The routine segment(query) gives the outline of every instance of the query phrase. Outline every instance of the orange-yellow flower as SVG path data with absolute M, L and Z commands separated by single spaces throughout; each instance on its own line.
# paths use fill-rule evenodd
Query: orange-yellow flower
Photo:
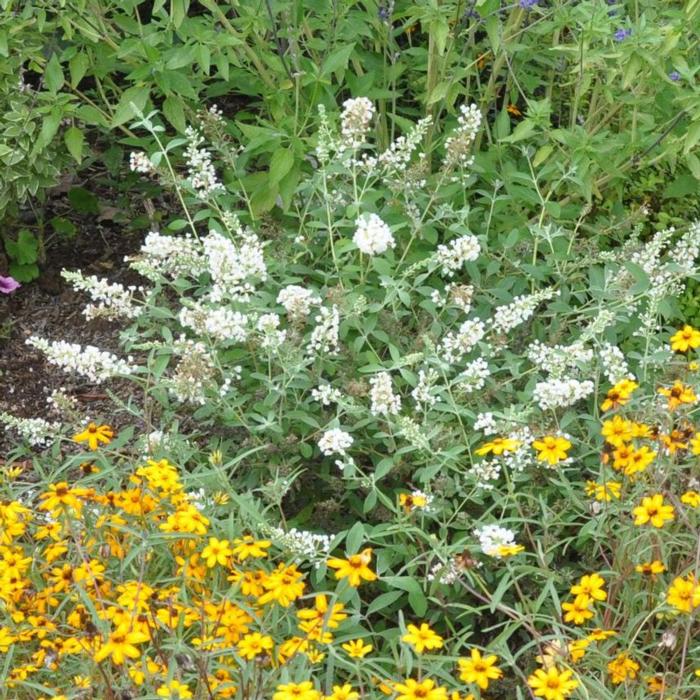
M 691 574 L 686 577 L 676 577 L 669 588 L 666 599 L 669 605 L 671 605 L 677 610 L 681 612 L 689 613 L 700 604 L 700 587 L 696 578 Z
M 474 683 L 483 690 L 487 689 L 491 680 L 499 680 L 503 675 L 502 670 L 497 667 L 498 657 L 495 655 L 482 656 L 480 651 L 473 647 L 470 652 L 470 658 L 459 659 L 458 663 L 460 674 L 460 679 L 466 683 Z
M 344 684 L 343 686 L 335 685 L 333 687 L 333 691 L 330 695 L 325 697 L 325 700 L 360 700 L 360 696 L 358 692 L 354 691 L 350 684 Z
M 630 476 L 643 471 L 652 463 L 656 456 L 656 452 L 651 451 L 647 446 L 643 446 L 633 450 L 629 456 L 627 463 L 624 468 L 624 474 Z
M 620 415 L 616 415 L 611 419 L 603 422 L 601 433 L 608 443 L 616 447 L 618 447 L 624 443 L 632 439 L 633 433 L 633 425 L 631 421 L 623 419 Z
M 332 558 L 328 560 L 327 565 L 331 568 L 336 570 L 335 575 L 336 579 L 340 579 L 347 578 L 350 586 L 357 587 L 361 584 L 362 580 L 373 581 L 377 579 L 377 575 L 369 567 L 372 555 L 372 548 L 367 548 L 358 554 L 349 556 L 348 559 Z
M 113 663 L 120 666 L 127 658 L 135 659 L 141 656 L 141 652 L 136 645 L 149 641 L 149 637 L 146 633 L 134 630 L 126 631 L 119 629 L 111 633 L 107 641 L 102 644 L 94 656 L 95 661 L 99 662 L 111 656 Z
M 643 574 L 647 576 L 653 577 L 666 571 L 666 567 L 660 560 L 655 560 L 650 562 L 646 562 L 635 566 L 635 572 Z
M 234 540 L 233 554 L 240 563 L 249 557 L 256 558 L 264 558 L 268 556 L 266 550 L 270 547 L 272 543 L 266 540 L 256 540 L 250 535 L 246 535 L 242 538 L 238 538 Z
M 602 589 L 606 582 L 599 574 L 595 573 L 589 575 L 585 575 L 579 579 L 579 583 L 571 587 L 571 594 L 575 596 L 582 595 L 588 596 L 594 600 L 603 601 L 607 599 L 607 593 Z
M 393 688 L 398 694 L 395 700 L 448 700 L 447 691 L 443 686 L 437 686 L 435 682 L 429 678 L 419 681 L 410 678 L 401 683 L 396 683 Z
M 611 677 L 611 682 L 616 685 L 620 684 L 629 679 L 635 679 L 640 668 L 640 665 L 632 659 L 625 653 L 620 653 L 617 657 L 608 664 L 608 671 Z
M 257 632 L 247 634 L 238 642 L 237 646 L 240 656 L 246 659 L 251 660 L 257 657 L 269 653 L 273 648 L 273 641 L 271 637 L 266 635 L 264 636 Z
M 229 540 L 226 539 L 220 540 L 215 537 L 210 537 L 209 542 L 202 552 L 202 558 L 210 569 L 218 564 L 224 566 L 226 565 L 233 554 Z
M 581 594 L 576 596 L 573 602 L 566 602 L 562 604 L 562 608 L 565 612 L 564 621 L 571 622 L 576 625 L 581 625 L 587 620 L 593 617 L 594 613 L 591 609 L 592 599 L 586 595 Z
M 498 437 L 493 440 L 482 445 L 482 446 L 475 450 L 475 454 L 479 456 L 484 456 L 490 453 L 492 453 L 497 456 L 516 450 L 521 444 L 520 440 Z
M 363 658 L 373 650 L 372 644 L 365 644 L 362 639 L 355 639 L 341 645 L 351 658 Z
M 528 684 L 532 689 L 536 697 L 541 697 L 547 700 L 564 700 L 570 696 L 580 683 L 572 678 L 573 672 L 570 670 L 564 670 L 560 671 L 555 665 L 547 669 L 537 669 L 528 679 Z
M 683 404 L 693 404 L 697 402 L 697 397 L 692 387 L 683 384 L 680 380 L 676 380 L 672 387 L 661 387 L 657 390 L 659 394 L 667 397 L 669 410 L 673 411 Z
M 662 528 L 666 522 L 673 521 L 675 516 L 675 511 L 673 505 L 664 504 L 662 494 L 656 494 L 649 497 L 644 497 L 641 504 L 633 509 L 633 513 L 635 517 L 634 525 L 641 525 L 649 523 L 654 527 L 658 528 Z
M 671 343 L 671 349 L 675 352 L 684 353 L 691 349 L 697 349 L 700 345 L 700 332 L 689 325 L 685 324 L 682 329 L 678 330 L 670 339 Z
M 321 700 L 321 694 L 315 690 L 311 681 L 304 681 L 300 683 L 291 683 L 284 685 L 278 685 L 276 691 L 273 696 L 273 700 Z
M 598 501 L 609 502 L 614 499 L 620 499 L 621 491 L 622 484 L 619 482 L 605 482 L 601 484 L 591 481 L 586 481 L 586 491 L 587 495 L 592 496 Z
M 438 649 L 443 646 L 443 638 L 433 631 L 427 623 L 421 623 L 420 628 L 410 623 L 407 627 L 408 633 L 403 636 L 401 640 L 414 647 L 415 651 L 421 655 L 426 649 L 431 650 Z
M 601 411 L 607 411 L 622 406 L 629 402 L 631 395 L 639 385 L 631 379 L 623 379 L 612 387 L 606 394 L 606 398 L 601 405 Z
M 694 508 L 700 507 L 700 493 L 693 490 L 689 490 L 682 494 L 681 498 L 681 502 Z
M 90 422 L 86 428 L 78 434 L 74 435 L 73 440 L 78 443 L 87 442 L 88 446 L 90 450 L 97 450 L 100 444 L 109 444 L 114 436 L 114 432 L 110 426 L 106 425 L 100 425 Z
M 158 689 L 156 693 L 158 697 L 170 700 L 189 700 L 193 697 L 192 693 L 187 685 L 173 679 L 169 683 L 161 685 Z
M 567 439 L 561 436 L 547 435 L 538 440 L 533 441 L 532 445 L 534 449 L 538 451 L 537 458 L 540 461 L 545 461 L 551 466 L 567 458 L 567 452 L 572 446 L 571 442 Z

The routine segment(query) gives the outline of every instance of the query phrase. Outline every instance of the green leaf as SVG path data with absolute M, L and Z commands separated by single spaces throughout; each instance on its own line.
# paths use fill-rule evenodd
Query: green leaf
M 163 113 L 168 121 L 180 132 L 184 132 L 186 128 L 186 122 L 182 100 L 180 98 L 173 96 L 168 96 L 163 103 Z
M 269 181 L 271 185 L 275 185 L 280 182 L 291 169 L 294 164 L 294 153 L 289 149 L 278 149 L 273 154 L 270 162 L 269 175 Z
M 539 148 L 535 155 L 533 159 L 533 166 L 537 167 L 546 161 L 553 151 L 554 147 L 550 144 L 545 144 Z
M 156 76 L 156 81 L 161 88 L 167 92 L 174 92 L 185 97 L 193 99 L 197 99 L 197 93 L 192 84 L 193 75 L 189 77 L 175 70 L 166 70 Z
M 70 59 L 69 63 L 70 81 L 71 87 L 75 88 L 80 82 L 85 75 L 90 64 L 88 56 L 84 53 L 77 53 Z
M 499 112 L 496 118 L 494 126 L 495 135 L 497 139 L 502 140 L 506 138 L 510 133 L 510 119 L 509 115 L 505 109 L 504 109 Z
M 70 220 L 63 217 L 58 216 L 52 218 L 50 222 L 52 229 L 58 234 L 66 238 L 73 238 L 77 232 L 77 228 Z
M 700 180 L 700 159 L 694 154 L 688 153 L 685 157 L 688 167 L 694 177 L 698 180 Z
M 495 56 L 499 52 L 501 40 L 501 23 L 499 18 L 495 13 L 486 18 L 485 22 L 484 22 L 491 49 Z
M 5 247 L 8 255 L 14 263 L 21 266 L 33 264 L 37 261 L 39 244 L 37 238 L 29 231 L 24 229 L 19 232 L 16 242 L 10 239 L 5 239 Z
M 391 588 L 396 588 L 408 592 L 408 600 L 411 607 L 417 616 L 422 617 L 427 610 L 428 602 L 419 584 L 415 578 L 408 576 L 390 576 L 380 579 Z
M 700 140 L 700 119 L 691 125 L 688 129 L 686 133 L 685 141 L 683 150 L 684 154 L 688 154 L 695 146 Z
M 99 210 L 98 198 L 87 189 L 80 187 L 74 187 L 68 193 L 68 198 L 71 205 L 77 212 L 92 214 L 97 214 Z
M 527 119 L 518 124 L 511 135 L 501 139 L 502 142 L 513 143 L 530 137 L 535 132 L 535 124 L 531 121 Z
M 397 590 L 391 591 L 381 594 L 375 598 L 373 600 L 367 608 L 367 615 L 371 615 L 389 606 L 404 594 Z
M 114 127 L 121 125 L 138 115 L 134 107 L 143 112 L 148 100 L 150 89 L 146 86 L 134 86 L 124 91 L 114 111 L 111 122 L 111 126 Z
M 638 55 L 634 54 L 624 63 L 623 82 L 623 88 L 628 89 L 635 80 L 642 66 L 642 61 Z
M 360 547 L 365 539 L 365 531 L 364 524 L 360 522 L 356 522 L 348 532 L 346 536 L 346 550 L 349 555 L 355 554 L 359 551 Z
M 82 155 L 84 143 L 84 135 L 82 130 L 76 127 L 72 126 L 64 132 L 64 142 L 71 156 L 79 163 L 82 161 Z
M 445 50 L 447 38 L 449 34 L 449 26 L 446 17 L 439 17 L 441 18 L 432 21 L 429 26 L 430 35 L 433 39 L 435 43 L 435 46 L 439 55 L 443 55 Z
M 62 87 L 64 80 L 63 72 L 57 55 L 55 52 L 51 57 L 46 66 L 44 72 L 44 84 L 50 92 L 55 93 Z
M 648 275 L 643 268 L 639 265 L 630 261 L 624 263 L 625 268 L 630 272 L 635 281 L 635 283 L 629 291 L 632 295 L 640 294 L 649 288 L 650 284 L 650 280 Z
M 322 67 L 321 74 L 322 77 L 326 77 L 333 73 L 338 73 L 346 69 L 351 55 L 355 47 L 354 43 L 342 47 L 328 55 L 325 60 Z
M 162 376 L 169 363 L 172 356 L 169 354 L 164 354 L 156 357 L 152 365 L 151 370 L 155 378 L 158 379 Z
M 27 264 L 23 265 L 12 262 L 9 266 L 9 274 L 15 279 L 20 282 L 30 282 L 38 277 L 39 277 L 39 267 L 35 264 Z
M 442 81 L 436 85 L 428 96 L 427 105 L 433 104 L 444 99 L 451 85 L 448 81 Z
M 41 130 L 32 150 L 32 155 L 35 155 L 43 150 L 52 140 L 59 128 L 63 113 L 60 108 L 56 107 L 43 120 Z
M 189 5 L 189 0 L 171 0 L 171 4 L 170 15 L 172 23 L 175 28 L 179 28 L 186 16 Z
M 251 207 L 255 215 L 262 214 L 271 210 L 275 205 L 278 195 L 278 188 L 275 186 L 268 187 L 264 186 L 256 190 L 252 195 L 250 201 Z

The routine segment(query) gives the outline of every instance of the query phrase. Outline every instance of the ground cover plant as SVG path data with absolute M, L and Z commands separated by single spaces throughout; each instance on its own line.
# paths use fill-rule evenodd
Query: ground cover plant
M 166 3 L 77 3 L 61 15 L 49 1 L 15 8 L 15 38 L 29 32 L 36 71 L 46 60 L 40 41 L 61 26 L 63 45 L 45 64 L 57 94 L 62 63 L 94 72 L 101 111 L 117 98 L 119 118 L 63 145 L 122 153 L 125 190 L 145 199 L 150 229 L 137 249 L 101 274 L 68 265 L 62 281 L 83 298 L 83 323 L 113 329 L 108 348 L 68 340 L 52 327 L 26 335 L 26 346 L 75 382 L 51 393 L 44 412 L 31 414 L 7 401 L 0 422 L 12 441 L 0 467 L 0 697 L 5 698 L 400 700 L 696 698 L 700 689 L 699 421 L 700 331 L 694 324 L 700 238 L 695 199 L 645 198 L 665 172 L 679 195 L 694 177 L 696 36 L 680 28 L 698 13 L 698 3 L 522 2 L 512 3 L 306 4 Z M 226 98 L 221 58 L 211 80 L 201 64 L 212 37 L 225 23 L 236 81 L 250 87 L 244 114 Z M 196 59 L 198 78 L 177 111 L 180 41 Z M 70 109 L 84 115 L 94 86 L 71 77 Z M 94 50 L 72 42 L 90 30 L 108 46 L 99 62 L 74 58 Z M 344 42 L 316 42 L 330 11 Z M 19 282 L 2 271 L 0 293 L 22 295 L 31 271 Z M 291 83 L 263 89 L 266 71 Z M 152 60 L 151 73 L 134 63 L 142 50 Z M 552 80 L 569 67 L 573 83 Z M 50 150 L 57 173 L 66 163 Z

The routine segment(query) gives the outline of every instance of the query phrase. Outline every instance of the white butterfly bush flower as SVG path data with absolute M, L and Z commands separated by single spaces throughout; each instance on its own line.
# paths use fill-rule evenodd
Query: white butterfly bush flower
M 56 365 L 68 371 L 72 371 L 83 376 L 96 383 L 101 383 L 113 377 L 122 375 L 129 375 L 135 372 L 135 367 L 130 364 L 131 358 L 124 360 L 109 352 L 99 350 L 96 346 L 89 345 L 82 347 L 81 345 L 64 341 L 50 341 L 36 336 L 32 336 L 26 340 L 26 344 L 35 347 L 44 353 L 49 363 Z
M 377 214 L 371 213 L 358 218 L 356 222 L 356 230 L 352 240 L 358 248 L 363 254 L 371 256 L 384 253 L 389 248 L 394 248 L 396 244 L 392 232 L 386 223 Z
M 452 241 L 447 245 L 443 244 L 439 245 L 435 256 L 437 261 L 441 266 L 441 271 L 443 275 L 450 277 L 454 276 L 463 266 L 467 262 L 477 260 L 481 250 L 480 244 L 477 238 L 470 234 L 468 234 Z
M 401 408 L 401 397 L 394 393 L 390 374 L 387 372 L 381 372 L 371 377 L 370 382 L 371 387 L 370 394 L 371 403 L 370 412 L 376 416 L 388 416 L 397 414 Z
M 318 447 L 325 456 L 339 455 L 345 456 L 347 451 L 354 441 L 351 435 L 345 431 L 337 428 L 333 428 L 325 432 L 318 441 Z

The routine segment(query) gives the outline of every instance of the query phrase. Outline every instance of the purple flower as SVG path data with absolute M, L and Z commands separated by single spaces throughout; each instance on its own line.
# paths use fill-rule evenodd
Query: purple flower
M 614 34 L 614 40 L 618 42 L 622 42 L 632 34 L 632 30 L 628 29 L 620 28 Z
M 673 82 L 680 80 L 681 76 L 679 72 L 675 70 L 669 73 L 669 77 Z
M 0 276 L 0 293 L 7 294 L 12 292 L 21 286 L 20 283 L 10 276 L 6 277 Z
M 522 9 L 529 9 L 538 3 L 538 0 L 519 0 L 519 4 Z

